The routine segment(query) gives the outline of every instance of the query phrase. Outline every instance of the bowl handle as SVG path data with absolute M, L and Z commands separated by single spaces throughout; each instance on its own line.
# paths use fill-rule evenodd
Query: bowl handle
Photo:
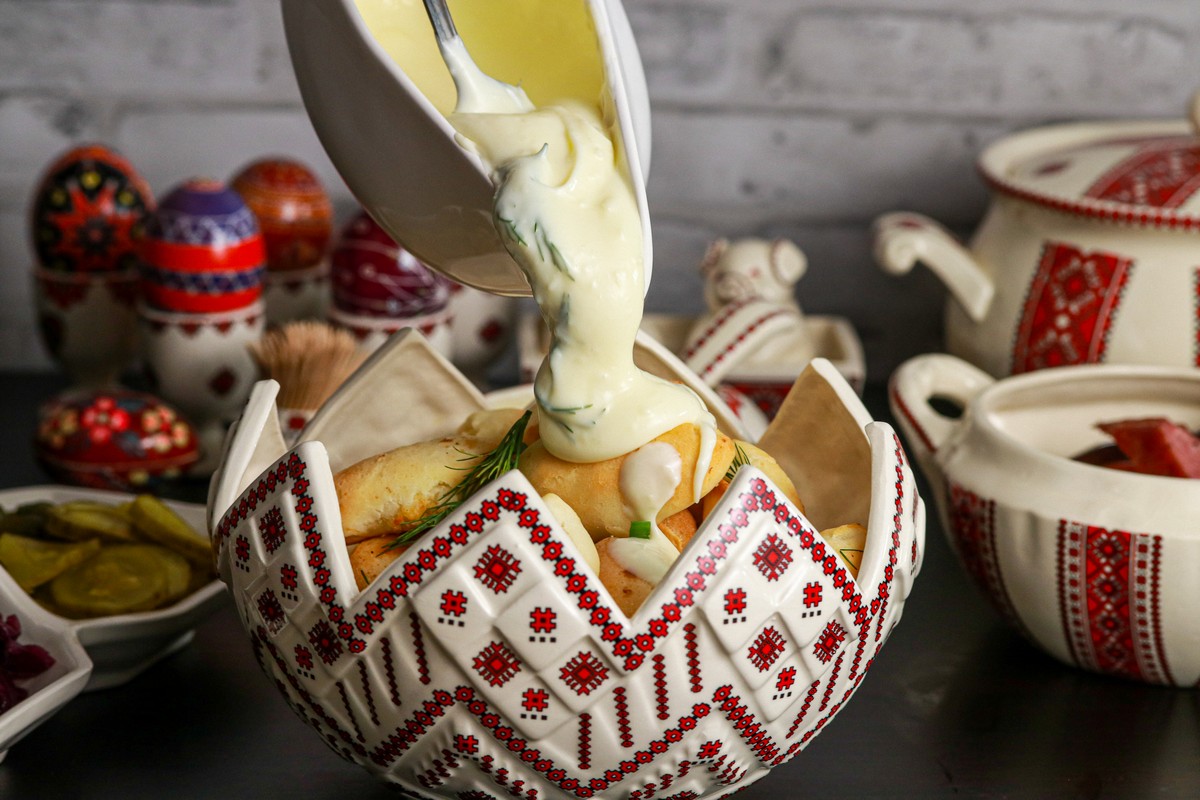
M 892 412 L 910 447 L 930 479 L 941 472 L 935 457 L 938 451 L 963 423 L 960 419 L 941 412 L 931 402 L 935 400 L 942 400 L 965 410 L 974 397 L 994 382 L 992 377 L 961 359 L 945 354 L 927 354 L 907 360 L 893 374 L 889 383 L 889 398 Z
M 878 217 L 873 224 L 874 256 L 879 265 L 887 272 L 897 275 L 907 274 L 917 262 L 925 263 L 941 280 L 973 321 L 981 322 L 986 315 L 994 295 L 995 288 L 991 279 L 968 250 L 962 245 L 940 224 L 923 215 L 907 212 L 894 212 Z

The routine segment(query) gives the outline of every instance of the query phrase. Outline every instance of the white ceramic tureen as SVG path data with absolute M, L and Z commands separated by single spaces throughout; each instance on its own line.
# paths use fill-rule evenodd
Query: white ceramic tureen
M 978 169 L 994 194 L 993 203 L 968 248 L 963 246 L 934 221 L 913 213 L 889 213 L 875 222 L 875 257 L 886 270 L 902 274 L 921 261 L 944 280 L 952 296 L 946 315 L 946 349 L 997 376 L 1063 365 L 1106 362 L 1200 367 L 1200 140 L 1192 123 L 1181 120 L 1077 123 L 1035 129 L 1005 138 L 983 151 Z

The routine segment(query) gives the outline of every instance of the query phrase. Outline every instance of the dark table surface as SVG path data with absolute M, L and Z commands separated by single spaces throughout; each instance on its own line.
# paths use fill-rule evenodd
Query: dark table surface
M 1150 687 L 1092 675 L 1060 665 L 1006 628 L 959 571 L 933 513 L 929 514 L 925 562 L 899 625 L 854 698 L 806 750 L 740 795 L 746 798 L 860 798 L 883 797 L 1033 798 L 1200 797 L 1200 700 L 1194 691 Z M 124 686 L 81 695 L 14 748 L 0 767 L 0 799 L 15 800 L 177 798 L 389 798 L 398 796 L 357 767 L 339 759 L 286 705 L 258 668 L 230 602 L 197 629 L 194 642 Z M 55 376 L 2 374 L 0 378 L 0 422 L 5 433 L 0 458 L 0 489 L 46 482 L 30 451 L 36 405 L 63 386 Z M 890 419 L 882 387 L 870 387 L 865 400 L 877 418 Z

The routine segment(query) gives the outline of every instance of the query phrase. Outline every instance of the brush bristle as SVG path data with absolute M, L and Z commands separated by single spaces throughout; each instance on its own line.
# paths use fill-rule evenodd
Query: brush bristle
M 249 346 L 250 352 L 266 376 L 277 381 L 281 387 L 277 402 L 279 407 L 300 410 L 314 410 L 320 407 L 344 381 L 365 359 L 366 355 L 349 332 L 319 321 L 297 321 L 267 332 L 259 341 Z

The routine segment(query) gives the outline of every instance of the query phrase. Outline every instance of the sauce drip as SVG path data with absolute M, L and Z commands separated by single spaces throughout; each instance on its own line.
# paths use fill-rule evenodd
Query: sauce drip
M 651 531 L 649 539 L 629 538 L 616 539 L 611 543 L 609 551 L 613 558 L 631 573 L 652 584 L 657 584 L 667 572 L 678 556 L 678 551 L 657 525 L 657 517 L 664 505 L 671 499 L 681 479 L 682 465 L 679 453 L 670 445 L 663 442 L 650 442 L 629 455 L 622 464 L 620 479 L 621 492 L 633 520 L 650 520 Z

